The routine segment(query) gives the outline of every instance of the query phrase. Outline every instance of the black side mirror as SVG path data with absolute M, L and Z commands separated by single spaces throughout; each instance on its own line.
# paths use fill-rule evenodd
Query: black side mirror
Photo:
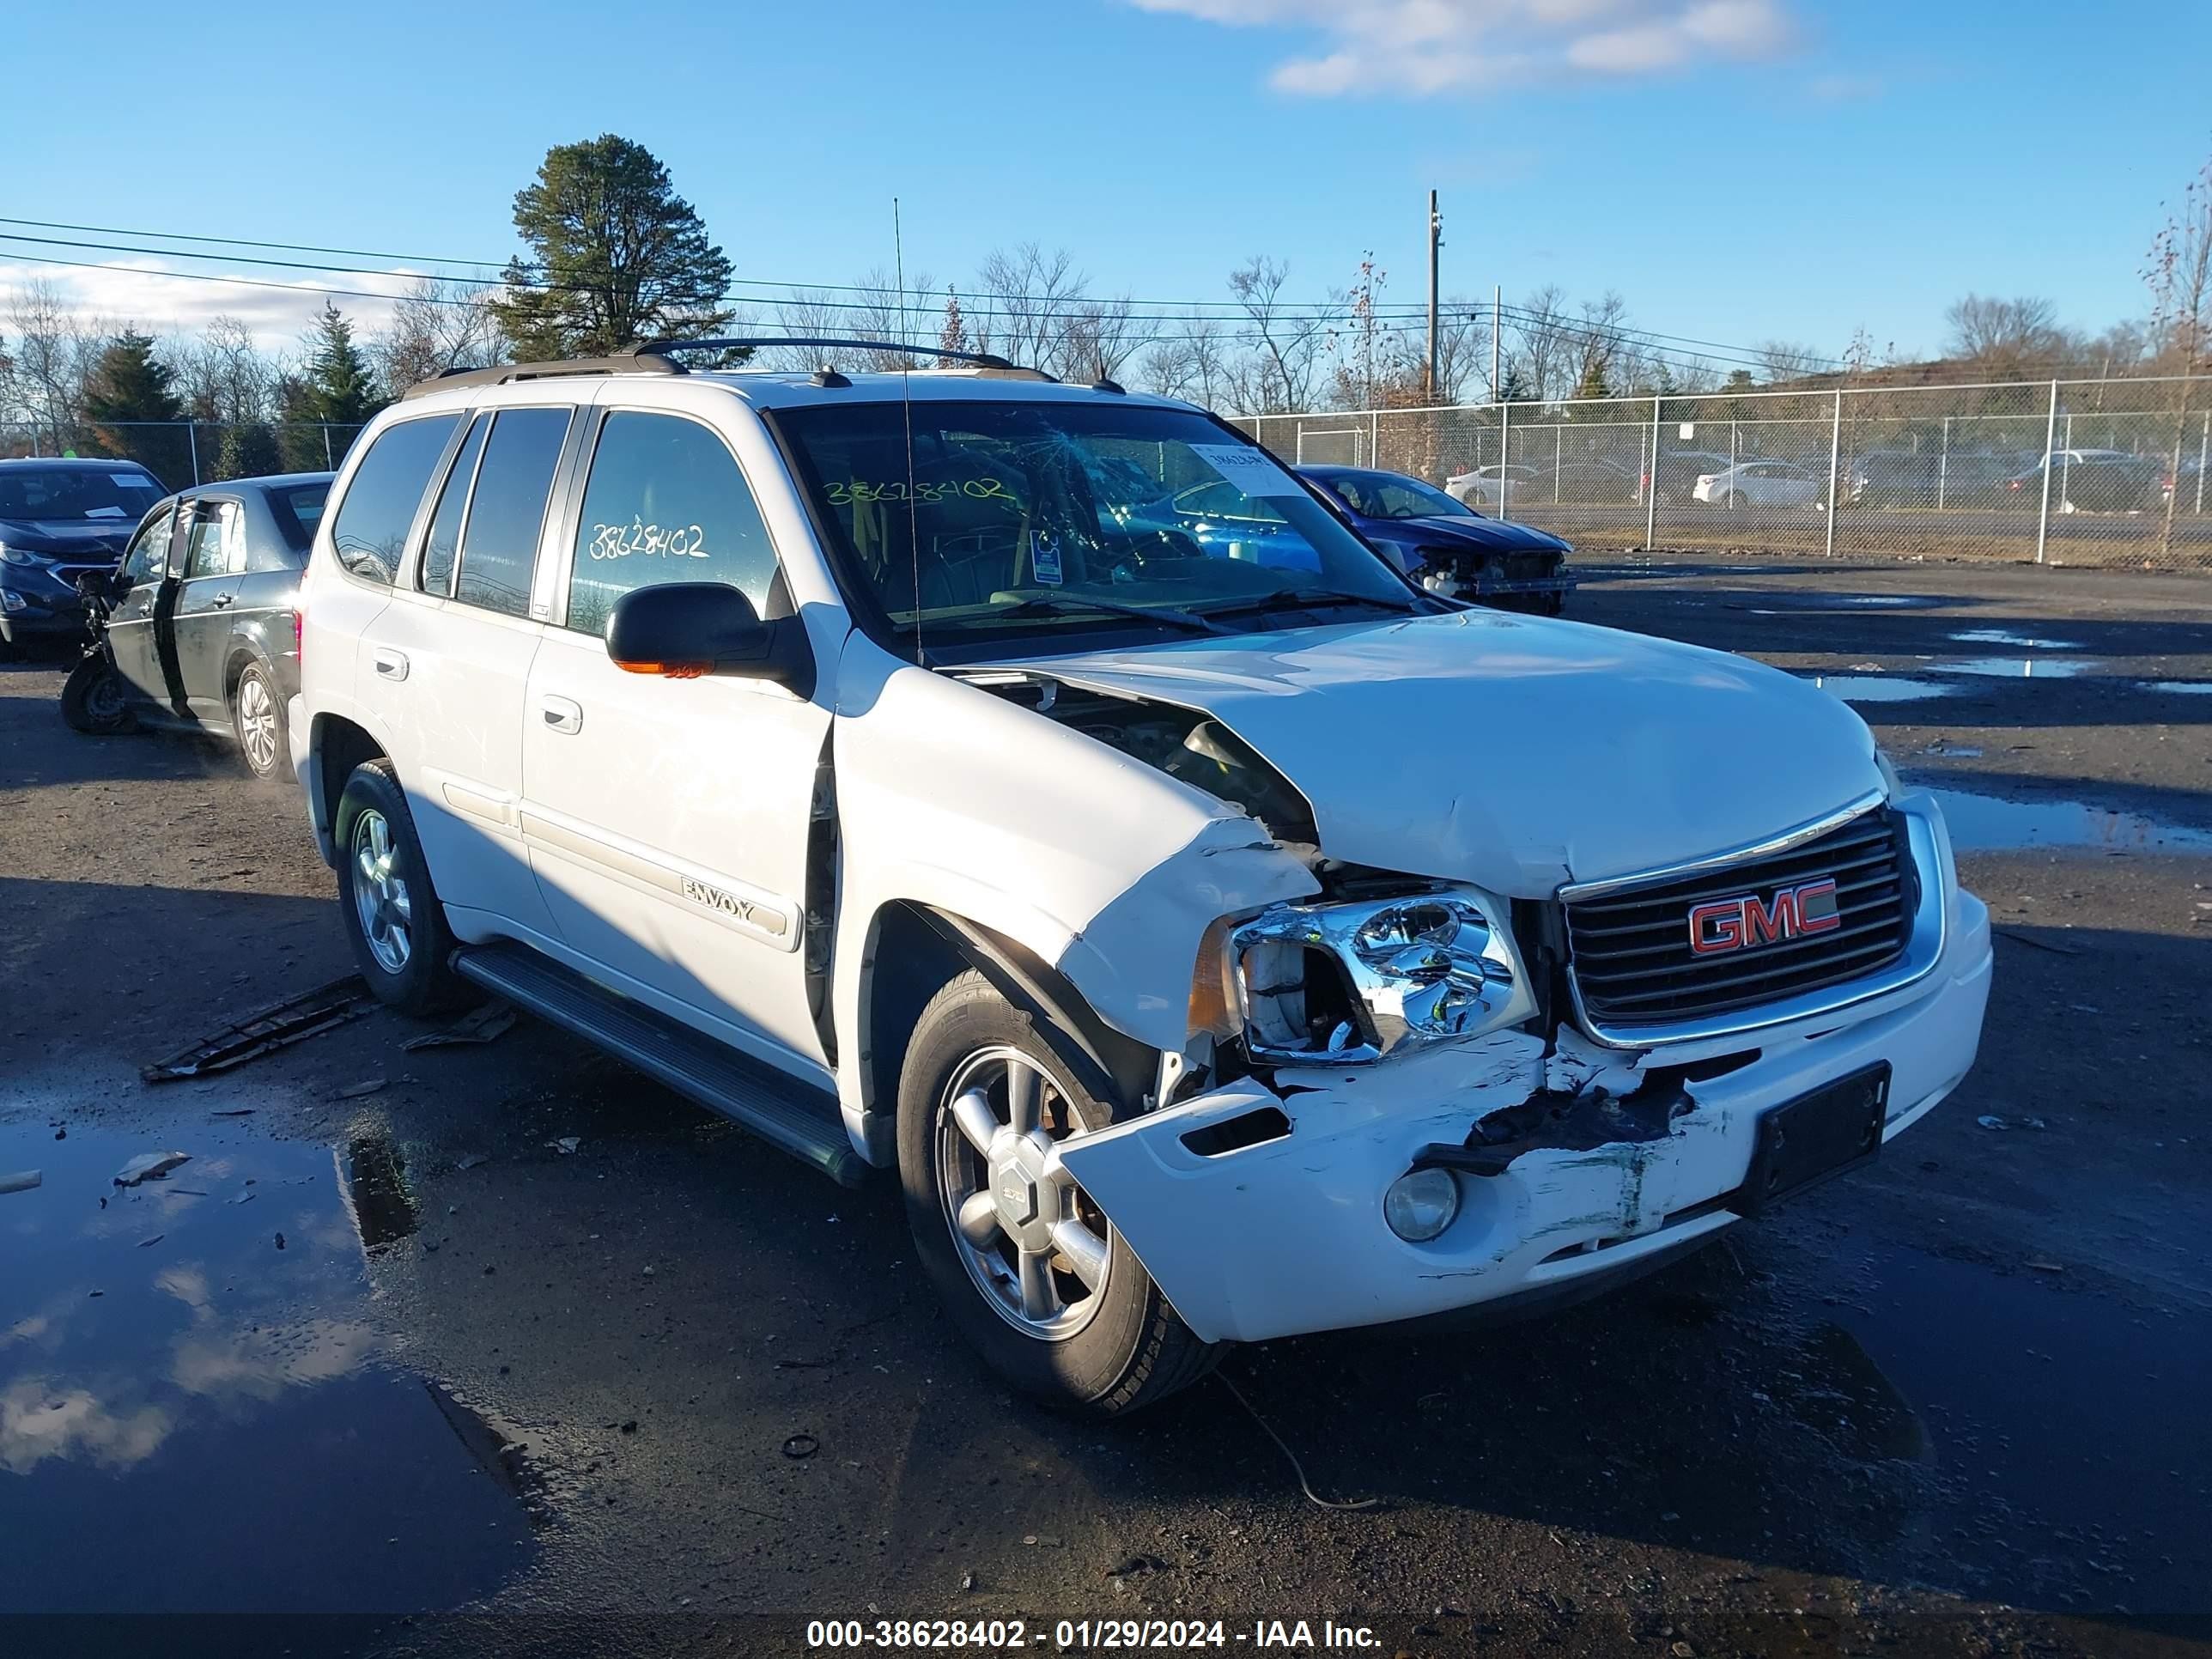
M 803 696 L 811 696 L 816 672 L 803 625 L 796 616 L 763 622 L 741 589 L 719 583 L 676 583 L 646 586 L 624 593 L 613 606 L 605 635 L 610 658 L 625 671 L 684 678 L 717 674 L 773 681 Z

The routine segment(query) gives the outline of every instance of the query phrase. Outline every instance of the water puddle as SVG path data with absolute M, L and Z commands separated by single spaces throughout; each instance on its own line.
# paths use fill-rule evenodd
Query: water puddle
M 2194 696 L 2212 695 L 2212 681 L 2157 681 L 2138 683 L 2138 689 L 2146 691 L 2171 695 Z
M 36 1118 L 0 1129 L 0 1172 L 38 1170 L 41 1184 L 0 1200 L 0 1606 L 13 1613 L 403 1613 L 452 1607 L 487 1595 L 532 1562 L 537 1548 L 510 1436 L 424 1378 L 392 1363 L 372 1315 L 365 1257 L 411 1231 L 416 1213 L 398 1150 L 374 1136 L 341 1146 L 273 1142 L 182 1115 L 160 1137 L 122 1136 L 70 1124 L 64 1140 Z M 119 1188 L 112 1178 L 135 1156 L 174 1148 L 191 1157 L 163 1178 Z
M 2100 666 L 2098 663 L 2071 659 L 1998 658 L 1992 657 L 1931 664 L 1929 672 L 1990 678 L 2069 679 L 2092 672 Z
M 2010 851 L 2037 848 L 2156 854 L 2212 851 L 2212 832 L 2174 824 L 2144 815 L 2074 802 L 2021 802 L 1966 791 L 1938 788 L 1933 792 L 1942 808 L 1954 845 L 1962 851 Z
M 1944 1493 L 1929 1540 L 1954 1561 L 1957 1588 L 2016 1602 L 2158 1613 L 2203 1611 L 2204 1584 L 2212 1582 L 2212 1533 L 2202 1525 L 2212 1483 L 2212 1426 L 2193 1382 L 2212 1373 L 2212 1318 L 2144 1309 L 2078 1287 L 2069 1273 L 2032 1271 L 2009 1275 L 1902 1249 L 1863 1259 L 1856 1273 L 1856 1293 L 1836 1310 L 1837 1326 L 1913 1407 Z M 1863 1425 L 1887 1434 L 1906 1431 L 1857 1413 Z
M 1810 675 L 1810 683 L 1847 702 L 1881 703 L 1913 702 L 1953 694 L 1957 688 L 1914 678 L 1844 673 Z
M 1946 637 L 1957 643 L 2002 646 L 2027 649 L 2051 650 L 2071 650 L 2081 648 L 2079 642 L 2023 634 L 2000 629 L 1979 629 L 1951 633 Z
M 1846 595 L 1834 596 L 1826 601 L 1861 608 L 1926 608 L 1946 603 L 1943 599 L 1932 596 L 1908 595 Z

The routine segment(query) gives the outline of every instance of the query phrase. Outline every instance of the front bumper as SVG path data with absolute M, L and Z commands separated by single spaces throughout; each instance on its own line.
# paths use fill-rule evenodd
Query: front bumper
M 1536 1145 L 1493 1176 L 1462 1173 L 1460 1214 L 1435 1241 L 1403 1242 L 1384 1223 L 1382 1194 L 1431 1145 L 1464 1143 L 1481 1116 L 1525 1100 L 1546 1079 L 1540 1040 L 1516 1030 L 1365 1067 L 1297 1073 L 1305 1089 L 1279 1096 L 1252 1079 L 1068 1145 L 1060 1156 L 1194 1332 L 1205 1340 L 1252 1340 L 1415 1318 L 1569 1286 L 1588 1276 L 1623 1274 L 1644 1257 L 1673 1251 L 1738 1218 L 1718 1202 L 1745 1182 L 1763 1112 L 1881 1060 L 1893 1068 L 1885 1144 L 1936 1105 L 1966 1074 L 1978 1048 L 1992 966 L 1987 910 L 1977 898 L 1953 888 L 1943 954 L 1926 976 L 1850 1011 L 1700 1043 L 1671 1045 L 1652 1061 L 1674 1066 L 1756 1049 L 1758 1058 L 1724 1075 L 1686 1085 L 1692 1107 L 1657 1137 L 1576 1150 Z M 1211 1157 L 1186 1145 L 1187 1135 L 1266 1108 L 1281 1113 L 1289 1133 Z
M 24 638 L 83 635 L 86 627 L 82 603 L 74 596 L 52 595 L 9 585 L 0 590 L 0 638 L 11 643 Z

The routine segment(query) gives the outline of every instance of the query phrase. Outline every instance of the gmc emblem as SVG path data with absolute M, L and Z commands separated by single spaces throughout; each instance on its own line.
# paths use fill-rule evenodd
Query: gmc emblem
M 1688 911 L 1689 945 L 1697 956 L 1714 955 L 1762 947 L 1777 942 L 1831 931 L 1840 926 L 1835 879 L 1826 878 L 1776 890 L 1765 904 L 1755 895 L 1749 894 L 1701 903 Z

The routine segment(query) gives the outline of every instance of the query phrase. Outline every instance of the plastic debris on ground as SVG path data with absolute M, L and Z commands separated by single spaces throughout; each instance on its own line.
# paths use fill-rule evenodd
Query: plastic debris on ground
M 514 1005 L 495 999 L 482 1005 L 450 1026 L 409 1040 L 401 1046 L 408 1051 L 449 1046 L 483 1045 L 496 1040 L 514 1026 L 519 1015 Z
M 163 1152 L 143 1154 L 131 1159 L 113 1177 L 114 1185 L 132 1188 L 143 1181 L 165 1179 L 171 1170 L 190 1161 L 191 1155 L 177 1152 Z
M 335 1027 L 369 1012 L 367 984 L 356 975 L 339 979 L 244 1017 L 164 1060 L 143 1067 L 142 1075 L 148 1083 L 158 1083 L 211 1074 Z

